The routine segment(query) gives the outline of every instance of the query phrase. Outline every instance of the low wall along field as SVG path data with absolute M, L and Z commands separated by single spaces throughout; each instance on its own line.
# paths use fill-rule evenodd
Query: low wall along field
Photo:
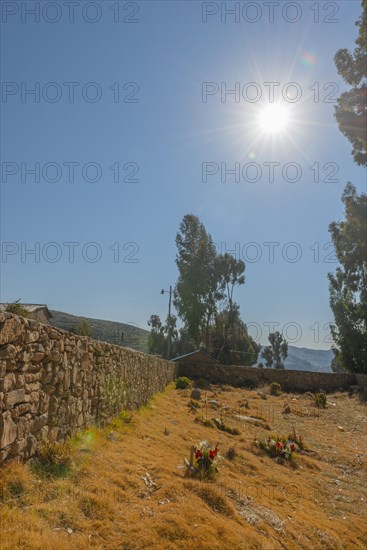
M 307 391 L 316 392 L 320 390 L 329 392 L 348 389 L 352 386 L 359 386 L 365 389 L 367 388 L 367 375 L 350 373 L 331 373 L 311 372 L 292 370 L 258 368 L 239 366 L 212 364 L 200 364 L 190 365 L 181 363 L 179 366 L 179 375 L 188 377 L 194 379 L 198 379 L 202 378 L 216 384 L 227 384 L 240 387 L 257 387 L 275 382 L 279 383 L 284 391 L 303 392 Z
M 177 365 L 154 356 L 149 356 L 137 351 L 94 340 L 90 338 L 76 335 L 32 320 L 6 313 L 0 313 L 0 465 L 5 459 L 16 456 L 25 459 L 34 455 L 40 442 L 47 439 L 60 441 L 93 423 L 104 423 L 117 414 L 124 408 L 137 408 L 145 404 L 152 395 L 164 389 L 166 385 L 176 378 Z

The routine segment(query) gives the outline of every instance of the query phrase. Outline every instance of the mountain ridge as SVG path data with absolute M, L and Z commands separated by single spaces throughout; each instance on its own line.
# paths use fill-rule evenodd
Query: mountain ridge
M 92 337 L 113 344 L 132 348 L 145 353 L 149 353 L 148 344 L 149 331 L 132 324 L 74 315 L 67 313 L 54 310 L 50 310 L 52 317 L 50 320 L 50 324 L 58 328 L 65 330 L 73 331 L 80 322 L 84 320 L 88 322 L 92 330 Z M 284 362 L 286 370 L 298 370 L 314 372 L 332 372 L 330 365 L 333 355 L 332 350 L 320 350 L 303 347 L 299 347 L 289 345 L 288 352 L 288 356 Z M 255 366 L 262 362 L 263 363 L 261 355 L 259 354 L 258 362 Z

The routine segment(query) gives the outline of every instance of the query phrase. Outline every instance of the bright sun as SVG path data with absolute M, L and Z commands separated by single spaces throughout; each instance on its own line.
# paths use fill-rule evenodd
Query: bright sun
M 275 103 L 271 103 L 263 109 L 260 115 L 259 119 L 259 123 L 263 131 L 270 134 L 278 134 L 284 132 L 287 128 L 289 119 L 288 115 L 287 110 L 285 106 Z

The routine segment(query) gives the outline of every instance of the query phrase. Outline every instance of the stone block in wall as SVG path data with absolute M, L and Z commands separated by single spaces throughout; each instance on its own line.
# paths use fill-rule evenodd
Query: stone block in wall
M 10 446 L 0 451 L 0 464 L 9 456 L 10 452 Z
M 44 358 L 45 354 L 44 352 L 38 351 L 32 356 L 31 361 L 37 363 L 35 362 L 39 362 Z
M 48 417 L 47 413 L 42 415 L 34 417 L 31 423 L 30 427 L 30 431 L 33 433 L 40 431 L 47 423 Z
M 27 415 L 23 415 L 25 416 L 20 416 L 17 420 L 17 436 L 18 438 L 22 438 L 30 432 L 30 421 L 28 417 L 27 419 Z M 27 412 L 29 411 L 23 411 L 25 412 L 23 413 Z
M 47 425 L 42 428 L 41 429 L 36 435 L 37 438 L 42 441 L 46 441 L 48 437 L 49 429 L 49 428 Z
M 27 442 L 25 438 L 21 439 L 19 439 L 13 442 L 10 449 L 10 453 L 12 456 L 16 456 L 17 455 L 26 448 Z
M 56 329 L 52 329 L 48 331 L 48 335 L 50 339 L 55 340 L 61 340 L 63 337 L 62 333 L 57 331 Z
M 26 363 L 30 361 L 31 357 L 31 352 L 26 350 L 22 350 L 24 351 L 19 352 L 17 356 L 17 359 L 22 362 Z
M 42 375 L 43 375 L 42 371 L 40 371 L 36 373 L 27 373 L 24 375 L 24 379 L 23 384 L 24 382 L 28 384 L 34 382 L 39 381 L 42 379 Z
M 49 428 L 48 436 L 50 440 L 56 441 L 58 436 L 59 430 L 59 428 L 55 426 L 50 429 Z
M 17 354 L 17 348 L 12 344 L 7 344 L 0 348 L 0 359 L 5 359 L 3 360 L 11 359 L 15 358 Z
M 37 441 L 36 437 L 32 434 L 29 434 L 27 438 L 26 455 L 29 457 L 33 456 L 35 454 L 37 447 Z
M 23 327 L 21 321 L 16 317 L 11 317 L 6 319 L 3 323 L 1 327 L 0 334 L 0 345 L 8 344 L 14 342 L 21 336 L 23 331 Z
M 63 357 L 59 350 L 53 349 L 51 353 L 51 358 L 52 362 L 57 363 L 61 363 Z
M 43 372 L 42 375 L 41 381 L 44 388 L 45 390 L 45 385 L 50 384 L 53 380 L 53 375 L 52 371 L 48 371 L 50 372 Z M 45 391 L 47 391 L 46 389 Z
M 32 411 L 33 407 L 31 402 L 26 402 L 28 403 L 21 403 L 15 406 L 10 410 L 12 418 L 15 419 L 24 414 Z
M 16 381 L 15 373 L 13 372 L 12 372 L 8 374 L 0 381 L 0 387 L 1 391 L 5 392 L 9 392 L 11 390 L 15 387 Z
M 67 367 L 64 374 L 64 379 L 63 383 L 64 391 L 68 390 L 70 386 L 71 376 L 71 369 L 68 367 Z
M 41 414 L 47 412 L 48 408 L 49 401 L 50 397 L 49 396 L 46 392 L 42 391 L 40 391 L 39 394 L 39 411 Z
M 17 428 L 16 424 L 12 420 L 10 411 L 5 411 L 0 417 L 0 449 L 2 449 L 13 443 L 17 436 Z
M 25 389 L 21 388 L 16 390 L 11 391 L 5 395 L 5 397 L 4 401 L 6 406 L 11 406 L 25 401 Z
M 25 333 L 25 343 L 29 344 L 30 343 L 37 342 L 40 336 L 40 333 L 36 330 L 34 331 Z
M 7 362 L 6 364 L 5 360 L 0 360 L 0 377 L 4 376 L 7 370 Z
M 49 405 L 49 415 L 52 416 L 56 415 L 58 407 L 59 407 L 60 399 L 54 395 L 53 394 L 50 398 Z
M 24 374 L 18 373 L 17 372 L 15 376 L 16 378 L 16 389 L 24 387 L 25 382 L 25 378 Z
M 36 381 L 35 382 L 27 383 L 25 385 L 25 389 L 27 393 L 35 392 L 39 390 L 41 386 L 40 387 L 40 382 Z

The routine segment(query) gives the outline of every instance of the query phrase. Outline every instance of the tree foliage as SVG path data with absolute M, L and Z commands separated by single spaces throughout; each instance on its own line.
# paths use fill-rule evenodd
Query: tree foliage
M 164 356 L 167 350 L 167 345 L 166 338 L 164 332 L 164 327 L 159 316 L 160 315 L 152 315 L 148 321 L 148 325 L 152 328 L 150 334 L 148 338 L 148 343 L 149 353 Z
M 336 270 L 335 274 L 329 273 L 330 305 L 334 315 L 335 323 L 330 327 L 335 344 L 334 350 L 336 362 L 340 367 L 352 372 L 367 372 L 367 194 L 358 195 L 354 186 L 348 183 L 342 196 L 342 201 L 345 207 L 345 221 L 331 222 L 329 229 L 340 265 Z
M 171 344 L 171 356 L 176 353 L 178 337 L 178 333 L 176 325 L 177 319 L 175 315 L 168 316 L 164 325 L 158 315 L 152 315 L 148 321 L 148 325 L 152 328 L 151 329 L 148 339 L 148 345 L 149 353 L 163 356 L 161 357 L 168 358 L 168 338 L 169 326 L 170 324 Z
M 262 355 L 266 363 L 266 366 L 270 368 L 274 365 L 275 368 L 280 369 L 285 369 L 283 361 L 288 355 L 288 343 L 278 331 L 274 332 L 276 333 L 271 333 L 268 338 L 270 345 L 264 348 Z
M 259 347 L 249 336 L 245 325 L 240 317 L 239 306 L 234 301 L 234 288 L 245 283 L 245 263 L 229 254 L 218 254 L 211 236 L 207 231 L 197 216 L 190 214 L 183 217 L 176 238 L 177 251 L 176 262 L 179 274 L 174 294 L 174 304 L 180 318 L 184 325 L 183 334 L 186 339 L 187 348 L 185 352 L 201 347 L 225 364 L 229 363 L 247 365 L 255 363 L 258 355 Z
M 216 308 L 216 303 L 222 296 L 219 284 L 217 254 L 211 236 L 197 217 L 193 215 L 185 215 L 181 223 L 176 238 L 177 253 L 176 262 L 179 271 L 179 275 L 174 292 L 174 304 L 178 313 L 184 324 L 187 332 L 194 341 L 197 348 L 201 345 L 203 338 L 206 343 L 210 323 L 214 316 Z
M 260 347 L 248 334 L 246 326 L 240 317 L 239 306 L 231 301 L 231 307 L 223 310 L 217 313 L 215 323 L 212 328 L 210 343 L 208 351 L 222 364 L 245 365 L 252 365 L 256 363 Z
M 356 41 L 356 47 L 353 53 L 346 49 L 340 49 L 336 54 L 334 58 L 338 72 L 342 77 L 352 88 L 341 95 L 335 108 L 335 114 L 340 130 L 349 140 L 353 147 L 352 153 L 355 161 L 358 165 L 367 166 L 367 0 L 362 0 L 362 14 L 360 18 L 356 23 L 359 29 L 359 35 Z

